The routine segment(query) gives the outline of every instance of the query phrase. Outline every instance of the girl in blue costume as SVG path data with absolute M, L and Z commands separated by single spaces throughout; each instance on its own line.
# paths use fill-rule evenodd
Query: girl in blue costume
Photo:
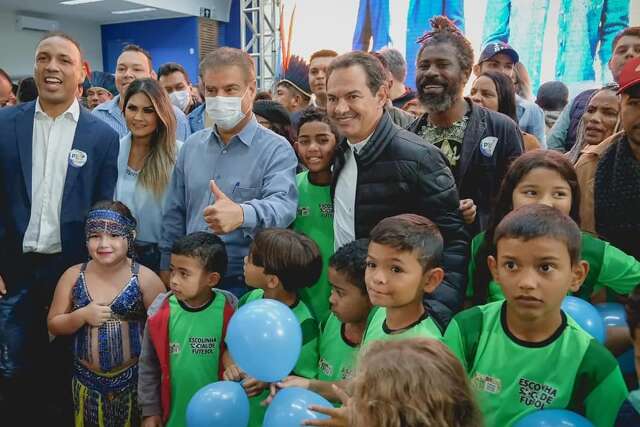
M 91 258 L 89 262 L 69 268 L 59 280 L 49 312 L 48 323 L 49 332 L 54 335 L 74 335 L 74 373 L 72 384 L 76 426 L 105 426 L 132 427 L 140 424 L 136 393 L 137 383 L 137 366 L 147 308 L 159 293 L 164 291 L 164 286 L 157 275 L 131 258 L 135 236 L 136 222 L 126 205 L 116 201 L 99 202 L 89 211 L 85 226 L 87 248 Z

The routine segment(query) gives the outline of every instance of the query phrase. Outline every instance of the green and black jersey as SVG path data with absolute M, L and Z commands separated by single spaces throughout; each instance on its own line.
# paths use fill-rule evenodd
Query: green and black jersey
M 466 310 L 454 317 L 446 331 L 444 341 L 461 360 L 470 379 L 487 426 L 509 426 L 530 412 L 541 409 L 567 409 L 581 414 L 587 418 L 597 427 L 609 427 L 613 426 L 619 410 L 628 393 L 616 360 L 609 351 L 579 327 L 573 319 L 562 312 L 563 322 L 556 332 L 544 342 L 531 343 L 520 340 L 509 332 L 506 323 L 507 302 L 500 301 Z

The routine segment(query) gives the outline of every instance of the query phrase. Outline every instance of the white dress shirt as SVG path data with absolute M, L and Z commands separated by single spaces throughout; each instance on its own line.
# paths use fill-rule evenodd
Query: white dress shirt
M 69 157 L 74 138 L 80 112 L 79 104 L 76 99 L 66 111 L 54 119 L 48 116 L 41 108 L 38 100 L 35 105 L 35 112 L 33 128 L 32 153 L 32 198 L 30 219 L 23 241 L 23 252 L 34 252 L 46 254 L 61 253 L 60 215 L 64 185 L 69 161 Z
M 343 168 L 340 172 L 336 185 L 334 197 L 334 249 L 336 250 L 346 244 L 355 240 L 355 207 L 358 172 L 357 164 L 354 153 L 359 154 L 371 137 L 371 135 L 364 140 L 355 144 L 348 142 L 349 150 L 345 152 L 345 163 Z

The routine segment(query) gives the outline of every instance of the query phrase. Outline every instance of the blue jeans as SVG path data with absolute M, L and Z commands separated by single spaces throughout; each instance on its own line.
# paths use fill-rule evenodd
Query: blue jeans
M 1 417 L 3 425 L 18 425 L 24 422 L 26 414 L 33 425 L 68 425 L 67 421 L 71 415 L 70 370 L 65 366 L 72 361 L 68 337 L 61 337 L 49 343 L 46 321 L 47 312 L 55 287 L 60 276 L 69 265 L 62 255 L 22 254 L 16 257 L 5 259 L 0 273 L 7 287 L 7 293 L 0 301 L 0 391 L 4 406 Z M 33 391 L 47 398 L 34 407 Z M 37 409 L 47 405 L 59 408 L 62 412 L 49 412 Z

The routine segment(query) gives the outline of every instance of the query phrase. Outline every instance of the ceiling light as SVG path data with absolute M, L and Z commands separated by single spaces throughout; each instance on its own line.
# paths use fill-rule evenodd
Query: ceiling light
M 130 9 L 128 10 L 112 11 L 112 14 L 127 14 L 138 13 L 155 11 L 157 9 L 149 7 L 144 7 L 146 8 Z
M 104 1 L 102 0 L 68 0 L 60 2 L 60 4 L 65 5 L 78 5 L 83 4 L 94 3 Z

